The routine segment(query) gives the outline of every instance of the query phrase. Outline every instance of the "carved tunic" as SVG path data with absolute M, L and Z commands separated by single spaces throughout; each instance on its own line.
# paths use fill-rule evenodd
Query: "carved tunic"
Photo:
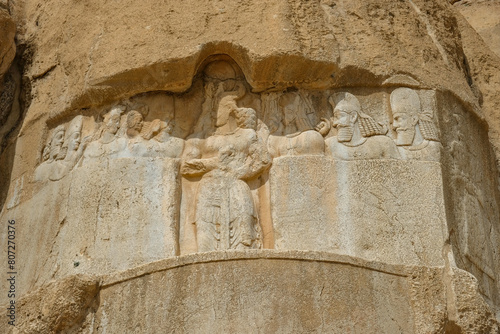
M 224 249 L 261 248 L 261 242 L 260 229 L 251 191 L 245 180 L 257 175 L 270 163 L 263 145 L 258 139 L 256 132 L 251 129 L 238 129 L 233 133 L 212 136 L 206 139 L 200 148 L 203 153 L 202 158 L 189 161 L 186 163 L 192 166 L 196 164 L 196 168 L 184 166 L 183 171 L 184 175 L 204 174 L 198 188 L 195 215 L 195 220 L 198 249 L 200 252 Z

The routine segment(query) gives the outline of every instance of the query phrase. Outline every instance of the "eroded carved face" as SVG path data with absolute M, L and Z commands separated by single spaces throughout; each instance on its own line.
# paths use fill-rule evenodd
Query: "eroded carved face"
M 244 127 L 248 129 L 253 129 L 255 130 L 257 126 L 257 119 L 256 112 L 252 109 L 247 107 L 245 115 Z
M 139 112 L 135 111 L 131 111 L 127 118 L 127 126 L 129 130 L 133 130 L 137 132 L 137 133 L 141 132 L 143 125 L 143 118 L 141 114 Z
M 109 119 L 106 124 L 106 131 L 112 134 L 116 134 L 119 128 L 120 122 L 120 115 L 116 114 L 113 114 Z
M 81 138 L 81 132 L 79 131 L 74 131 L 68 138 L 68 151 L 76 151 L 78 148 L 80 144 Z
M 225 96 L 227 97 L 223 97 L 219 103 L 216 116 L 216 127 L 221 127 L 227 124 L 231 113 L 236 111 L 237 107 L 236 103 L 233 96 Z
M 397 134 L 396 144 L 400 146 L 405 146 L 412 145 L 416 132 L 415 127 L 418 121 L 418 118 L 402 108 L 398 107 L 397 105 L 393 105 L 392 108 L 394 111 L 393 117 L 393 121 L 392 125 Z
M 60 152 L 63 144 L 64 142 L 64 138 L 65 130 L 63 129 L 58 131 L 52 136 L 52 138 L 50 146 L 51 147 L 50 152 L 50 159 L 56 159 Z
M 356 118 L 354 117 L 355 112 L 348 109 L 344 106 L 337 106 L 334 110 L 333 124 L 338 130 L 337 138 L 339 142 L 347 142 L 351 141 L 353 134 L 354 123 Z
M 134 123 L 133 129 L 139 132 L 142 130 L 143 125 L 143 121 L 141 116 L 137 115 L 135 116 L 134 117 Z
M 172 133 L 174 129 L 174 125 L 175 125 L 173 121 L 168 121 L 164 131 L 168 134 L 172 134 Z

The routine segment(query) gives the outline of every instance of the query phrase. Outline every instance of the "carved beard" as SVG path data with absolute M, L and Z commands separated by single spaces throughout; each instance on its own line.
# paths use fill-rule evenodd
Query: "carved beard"
M 50 154 L 50 160 L 60 160 L 61 153 L 62 149 L 62 145 L 63 144 L 51 147 Z
M 58 152 L 57 156 L 56 156 L 55 160 L 63 160 L 66 156 L 68 151 L 68 147 L 62 147 Z
M 397 134 L 396 145 L 401 146 L 411 146 L 413 142 L 415 135 L 415 129 L 413 128 L 399 128 L 396 130 Z
M 351 126 L 341 126 L 343 127 L 339 127 L 337 136 L 338 142 L 347 142 L 351 141 L 353 134 L 353 127 Z

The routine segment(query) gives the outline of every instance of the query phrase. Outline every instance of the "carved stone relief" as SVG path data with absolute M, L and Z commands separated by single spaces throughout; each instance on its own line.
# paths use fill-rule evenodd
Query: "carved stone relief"
M 273 93 L 269 94 L 263 98 L 266 110 L 270 115 L 269 125 L 270 135 L 268 141 L 269 150 L 273 157 L 277 157 L 290 155 L 294 156 L 299 155 L 323 155 L 325 145 L 323 137 L 320 133 L 316 131 L 315 127 L 308 115 L 313 114 L 315 111 L 310 98 L 304 91 L 297 93 L 290 93 L 281 95 L 277 93 Z
M 428 161 L 439 161 L 441 146 L 436 127 L 433 121 L 433 110 L 422 110 L 419 96 L 414 90 L 407 88 L 398 88 L 392 92 L 390 98 L 393 117 L 393 127 L 397 134 L 396 143 L 403 159 L 414 159 Z
M 398 159 L 400 156 L 393 141 L 385 135 L 388 131 L 382 125 L 377 123 L 372 117 L 364 113 L 358 99 L 353 95 L 349 93 L 344 93 L 337 102 L 330 96 L 329 101 L 333 108 L 334 115 L 332 124 L 337 130 L 337 136 L 331 137 L 326 140 L 328 151 L 336 160 L 384 159 Z
M 156 257 L 218 250 L 276 248 L 333 251 L 385 261 L 438 264 L 439 251 L 430 250 L 423 233 L 409 225 L 402 230 L 411 236 L 389 241 L 388 235 L 397 235 L 397 221 L 415 221 L 410 204 L 404 200 L 403 179 L 387 187 L 354 175 L 369 175 L 388 182 L 386 168 L 403 169 L 402 178 L 411 177 L 411 170 L 423 175 L 425 163 L 439 162 L 440 145 L 434 117 L 435 105 L 420 100 L 433 93 L 405 88 L 363 88 L 350 91 L 307 91 L 298 89 L 253 93 L 236 63 L 226 57 L 207 62 L 193 81 L 192 89 L 182 94 L 159 92 L 144 93 L 95 110 L 86 111 L 65 124 L 56 125 L 41 153 L 41 163 L 35 171 L 34 180 L 39 183 L 60 181 L 71 172 L 76 174 L 72 187 L 84 189 L 92 201 L 84 205 L 91 210 L 112 210 L 106 217 L 125 216 L 130 228 L 115 230 L 112 222 L 100 218 L 88 232 L 97 235 L 100 243 L 114 240 L 115 245 L 123 243 L 136 224 L 148 219 L 147 206 L 154 205 L 161 220 L 149 218 L 150 228 L 160 231 L 166 246 Z M 104 178 L 121 178 L 120 184 L 106 188 L 77 185 L 93 170 L 104 170 Z M 438 177 L 418 186 L 417 192 L 436 199 L 443 196 Z M 379 232 L 371 236 L 360 229 L 377 218 Z M 367 195 L 384 202 L 372 210 L 366 207 Z M 427 222 L 439 230 L 445 222 L 440 218 Z M 439 204 L 429 210 L 441 217 L 444 208 Z M 431 204 L 417 197 L 414 204 L 428 208 Z M 151 189 L 158 190 L 157 198 L 145 201 Z M 379 242 L 391 243 L 392 250 L 376 247 Z M 439 243 L 446 237 L 440 232 L 433 241 Z M 363 192 L 362 187 L 371 189 L 369 195 Z M 379 216 L 388 214 L 393 215 L 385 220 Z M 409 159 L 423 164 L 407 164 Z M 430 170 L 440 169 L 429 165 Z
M 191 225 L 195 232 L 197 251 L 207 251 L 229 249 L 262 248 L 262 235 L 257 212 L 251 191 L 246 181 L 260 175 L 269 165 L 271 161 L 263 142 L 257 132 L 257 113 L 253 108 L 237 106 L 245 94 L 245 87 L 242 82 L 231 83 L 234 78 L 229 71 L 228 77 L 224 72 L 216 74 L 215 78 L 205 84 L 205 106 L 209 100 L 208 109 L 195 127 L 198 131 L 188 138 L 181 168 L 182 175 L 187 179 L 200 177 L 196 190 L 191 195 L 194 201 L 194 211 L 190 213 Z

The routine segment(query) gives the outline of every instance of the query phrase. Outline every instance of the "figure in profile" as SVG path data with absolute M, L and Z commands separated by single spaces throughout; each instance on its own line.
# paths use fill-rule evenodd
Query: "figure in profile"
M 126 149 L 126 139 L 122 137 L 118 137 L 117 133 L 120 128 L 121 115 L 124 111 L 124 106 L 115 106 L 106 114 L 99 130 L 98 131 L 94 141 L 90 143 L 84 153 L 84 158 L 96 158 L 105 156 L 109 158 L 113 158 Z
M 45 180 L 58 181 L 68 174 L 75 166 L 81 158 L 85 149 L 89 138 L 81 139 L 83 116 L 76 116 L 70 123 L 66 131 L 64 125 L 59 125 L 54 131 L 50 143 L 50 153 L 47 158 L 35 171 L 35 181 L 47 181 Z M 45 159 L 47 150 L 45 147 L 44 152 Z
M 148 156 L 148 147 L 147 142 L 142 133 L 144 125 L 144 117 L 138 110 L 132 110 L 127 113 L 126 122 L 127 127 L 126 134 L 128 139 L 126 152 L 124 152 L 124 156 L 131 157 L 144 157 Z
M 62 148 L 65 150 L 64 159 L 56 163 L 50 174 L 49 179 L 55 181 L 62 179 L 65 176 L 74 168 L 81 158 L 89 140 L 89 137 L 81 138 L 82 134 L 83 118 L 82 116 L 76 116 L 69 124 L 66 134 L 65 141 Z
M 327 153 L 332 155 L 334 159 L 341 160 L 382 159 L 397 159 L 400 157 L 397 149 L 392 139 L 386 136 L 387 130 L 368 115 L 362 112 L 361 106 L 357 98 L 353 95 L 349 93 L 344 93 L 344 97 L 336 104 L 332 97 L 328 100 L 334 109 L 333 126 L 338 130 L 337 135 L 326 139 Z
M 180 172 L 187 178 L 201 177 L 197 188 L 194 217 L 194 224 L 198 252 L 229 249 L 254 249 L 262 247 L 262 237 L 257 213 L 250 188 L 246 181 L 260 175 L 270 164 L 270 158 L 264 145 L 258 136 L 256 130 L 257 121 L 255 109 L 249 108 L 242 108 L 237 106 L 237 101 L 241 99 L 246 91 L 240 86 L 230 92 L 219 88 L 215 112 L 215 130 L 205 138 L 199 134 L 195 134 L 188 140 Z
M 64 125 L 58 125 L 54 130 L 51 137 L 49 143 L 45 147 L 43 153 L 43 162 L 36 168 L 34 176 L 34 180 L 38 182 L 44 182 L 48 180 L 52 169 L 57 164 L 56 161 L 64 159 L 64 152 L 63 148 L 65 133 L 65 129 Z
M 268 141 L 268 148 L 271 155 L 275 158 L 280 156 L 313 155 L 324 155 L 325 145 L 323 136 L 315 130 L 306 114 L 306 110 L 313 108 L 308 98 L 298 93 L 288 93 L 280 98 L 275 94 L 268 97 L 278 99 L 280 103 L 274 103 L 280 110 L 268 110 L 272 113 L 269 126 L 270 134 Z
M 174 120 L 169 120 L 163 121 L 159 119 L 154 119 L 151 123 L 148 130 L 145 135 L 144 138 L 148 140 L 147 156 L 155 157 L 174 158 L 178 158 L 181 156 L 184 146 L 184 140 L 171 135 L 174 127 Z
M 393 114 L 393 129 L 397 132 L 396 144 L 403 159 L 414 159 L 428 161 L 440 161 L 440 156 L 441 145 L 439 141 L 437 130 L 432 119 L 432 112 L 423 113 L 422 110 L 419 96 L 415 91 L 409 88 L 398 88 L 391 93 L 390 101 Z

